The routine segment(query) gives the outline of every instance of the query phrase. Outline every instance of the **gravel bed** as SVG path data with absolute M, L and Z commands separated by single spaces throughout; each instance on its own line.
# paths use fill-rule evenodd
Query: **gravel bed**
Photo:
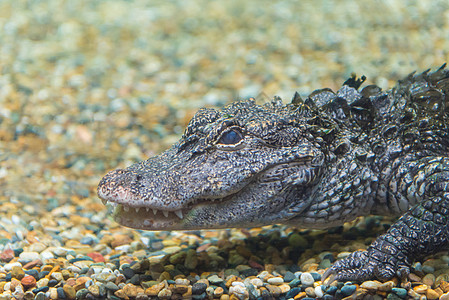
M 392 1 L 186 1 L 108 1 L 10 0 L 0 2 L 0 299 L 315 299 L 449 299 L 449 255 L 443 253 L 416 263 L 408 281 L 321 283 L 321 274 L 336 260 L 355 250 L 366 248 L 373 239 L 387 229 L 392 220 L 379 217 L 361 218 L 342 227 L 319 231 L 277 226 L 259 228 L 182 232 L 144 232 L 121 227 L 108 218 L 108 213 L 96 195 L 96 185 L 106 172 L 152 156 L 167 148 L 179 138 L 186 124 L 198 108 L 205 106 L 221 106 L 235 99 L 252 97 L 263 103 L 277 94 L 288 102 L 296 90 L 304 95 L 324 86 L 337 89 L 352 72 L 367 75 L 367 82 L 387 88 L 411 71 L 437 67 L 449 60 L 449 2 L 440 0 L 412 2 Z

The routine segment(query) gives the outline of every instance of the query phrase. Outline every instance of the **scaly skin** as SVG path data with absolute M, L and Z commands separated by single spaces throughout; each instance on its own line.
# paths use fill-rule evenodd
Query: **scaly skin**
M 259 226 L 279 223 L 308 228 L 324 228 L 340 225 L 357 217 L 374 214 L 402 216 L 385 234 L 381 236 L 365 251 L 355 252 L 347 258 L 337 262 L 323 275 L 332 279 L 359 281 L 375 278 L 385 281 L 397 275 L 402 278 L 410 272 L 410 265 L 416 259 L 448 247 L 449 171 L 449 132 L 448 128 L 449 108 L 449 71 L 442 67 L 433 73 L 411 74 L 386 93 L 374 85 L 357 91 L 363 80 L 349 79 L 336 94 L 328 89 L 314 91 L 304 102 L 297 93 L 290 104 L 284 105 L 279 98 L 260 106 L 251 99 L 234 103 L 220 110 L 202 109 L 193 117 L 180 141 L 162 154 L 126 168 L 109 172 L 98 185 L 98 195 L 105 203 L 113 208 L 115 220 L 125 226 L 148 230 L 180 230 Z

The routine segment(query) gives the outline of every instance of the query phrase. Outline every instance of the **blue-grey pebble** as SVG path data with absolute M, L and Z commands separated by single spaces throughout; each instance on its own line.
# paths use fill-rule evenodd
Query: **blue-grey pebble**
M 329 268 L 332 264 L 330 260 L 328 259 L 325 259 L 321 260 L 321 261 L 318 267 L 320 269 L 325 269 Z
M 27 270 L 26 269 L 25 274 L 33 276 L 37 281 L 39 278 L 39 271 L 38 271 L 35 269 L 30 269 L 32 270 Z
M 427 274 L 432 273 L 434 273 L 435 269 L 434 267 L 427 265 L 423 265 L 422 267 L 422 271 Z
M 355 292 L 356 288 L 356 286 L 351 284 L 349 285 L 344 285 L 341 289 L 341 291 L 342 295 L 346 296 L 350 296 L 351 295 Z
M 48 283 L 48 284 L 49 287 L 53 287 L 57 285 L 58 283 L 58 281 L 54 279 L 50 279 Z
M 286 294 L 286 298 L 288 298 L 286 299 L 293 298 L 298 294 L 301 292 L 301 288 L 297 287 L 292 288 L 290 291 L 289 290 Z
M 207 287 L 207 285 L 205 283 L 201 282 L 197 282 L 192 285 L 192 294 L 195 295 L 199 295 L 205 292 Z
M 310 273 L 315 281 L 319 281 L 321 280 L 321 276 L 320 274 L 315 272 L 312 272 Z
M 129 281 L 131 283 L 135 285 L 139 285 L 140 281 L 140 275 L 138 274 L 134 274 Z
M 288 283 L 290 287 L 296 287 L 301 284 L 301 281 L 297 278 L 294 279 Z
M 292 273 L 293 272 L 287 271 L 284 276 L 284 282 L 290 282 L 295 279 L 296 279 L 296 276 Z
M 392 292 L 401 298 L 403 298 L 403 299 L 407 297 L 407 290 L 403 288 L 392 287 Z
M 57 290 L 58 299 L 66 299 L 66 296 L 64 291 L 62 287 L 58 287 Z
M 44 293 L 48 291 L 49 290 L 49 286 L 45 286 L 37 288 L 36 288 L 31 291 L 35 294 L 42 292 Z
M 128 279 L 132 278 L 135 274 L 134 270 L 130 269 L 132 268 L 126 267 L 128 268 L 123 268 L 122 270 L 122 274 Z
M 386 298 L 388 300 L 399 300 L 404 299 L 400 297 L 394 293 L 389 293 Z
M 201 293 L 203 294 L 196 295 L 192 295 L 192 299 L 199 300 L 206 299 L 207 295 L 206 292 Z

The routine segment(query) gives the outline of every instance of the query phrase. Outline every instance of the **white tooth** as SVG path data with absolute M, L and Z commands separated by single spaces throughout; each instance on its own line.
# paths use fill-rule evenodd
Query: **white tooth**
M 173 212 L 181 219 L 183 219 L 183 217 L 182 210 L 178 210 Z
M 149 213 L 150 208 L 148 207 L 145 208 L 147 213 L 148 211 Z
M 127 206 L 123 206 L 124 211 L 128 212 L 129 211 L 129 207 Z
M 165 211 L 162 211 L 165 217 L 168 217 L 169 212 L 164 210 Z
M 136 207 L 135 209 L 136 213 L 138 213 L 140 209 L 140 207 Z
M 156 209 L 152 209 L 154 215 L 158 214 L 157 213 L 157 210 Z

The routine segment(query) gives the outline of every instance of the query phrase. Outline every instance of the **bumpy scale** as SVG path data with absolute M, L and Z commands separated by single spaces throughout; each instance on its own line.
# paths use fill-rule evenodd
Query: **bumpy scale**
M 115 220 L 125 226 L 148 230 L 178 230 L 258 226 L 279 223 L 306 228 L 323 228 L 340 225 L 357 217 L 372 214 L 403 216 L 384 234 L 377 238 L 366 251 L 358 251 L 334 264 L 324 275 L 333 279 L 359 281 L 375 278 L 385 281 L 395 276 L 403 278 L 410 272 L 410 265 L 416 259 L 448 247 L 449 171 L 449 72 L 444 65 L 436 71 L 410 75 L 386 93 L 373 84 L 358 91 L 364 79 L 350 78 L 336 93 L 329 89 L 316 90 L 303 101 L 297 93 L 290 104 L 284 105 L 279 98 L 260 106 L 251 99 L 230 104 L 221 110 L 201 109 L 193 117 L 180 141 L 162 154 L 126 168 L 109 172 L 98 185 L 98 195 L 108 205 L 112 207 Z

